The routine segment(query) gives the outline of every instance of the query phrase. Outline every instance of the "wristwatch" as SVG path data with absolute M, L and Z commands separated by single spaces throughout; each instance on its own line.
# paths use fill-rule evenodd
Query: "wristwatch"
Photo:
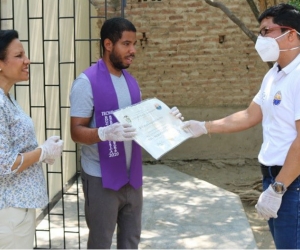
M 287 189 L 285 185 L 281 182 L 276 181 L 272 184 L 271 185 L 274 191 L 278 194 L 283 194 L 285 193 Z

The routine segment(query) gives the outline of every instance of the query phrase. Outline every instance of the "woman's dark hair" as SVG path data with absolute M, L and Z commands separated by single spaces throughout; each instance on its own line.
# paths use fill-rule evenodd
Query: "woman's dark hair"
M 5 60 L 6 58 L 7 48 L 12 41 L 19 38 L 18 33 L 16 30 L 0 30 L 0 60 Z
M 136 32 L 136 29 L 134 25 L 128 20 L 124 18 L 119 17 L 115 17 L 105 21 L 101 29 L 100 35 L 101 41 L 101 45 L 104 51 L 105 51 L 104 44 L 104 40 L 108 38 L 114 45 L 122 36 L 123 31 L 131 31 Z
M 300 14 L 299 10 L 295 7 L 289 4 L 282 3 L 271 7 L 267 9 L 260 15 L 258 19 L 259 23 L 261 23 L 263 19 L 267 18 L 268 17 L 272 17 L 273 19 L 273 23 L 277 24 L 281 26 L 285 26 L 290 27 L 294 29 L 299 33 L 300 33 Z M 282 32 L 286 31 L 287 29 L 282 28 Z M 298 37 L 300 40 L 300 36 L 298 33 Z

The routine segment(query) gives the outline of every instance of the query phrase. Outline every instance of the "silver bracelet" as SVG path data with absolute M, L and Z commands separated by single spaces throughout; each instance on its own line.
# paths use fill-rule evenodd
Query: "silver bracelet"
M 15 173 L 19 170 L 23 163 L 24 159 L 24 155 L 21 153 L 19 153 L 17 154 L 21 156 L 21 160 L 20 163 L 14 171 L 13 169 L 13 173 Z

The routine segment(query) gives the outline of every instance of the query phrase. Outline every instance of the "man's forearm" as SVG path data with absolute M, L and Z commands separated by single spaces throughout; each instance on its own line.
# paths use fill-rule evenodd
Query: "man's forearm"
M 100 142 L 100 139 L 98 135 L 98 128 L 90 128 L 82 126 L 76 126 L 75 128 L 71 129 L 71 136 L 73 141 L 77 143 L 89 145 L 94 144 Z

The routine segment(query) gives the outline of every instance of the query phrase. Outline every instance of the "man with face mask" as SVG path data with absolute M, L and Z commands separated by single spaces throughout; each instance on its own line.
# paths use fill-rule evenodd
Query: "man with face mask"
M 259 215 L 267 220 L 277 248 L 296 249 L 300 248 L 300 171 L 300 15 L 299 10 L 288 4 L 279 4 L 264 11 L 259 18 L 260 26 L 260 32 L 255 47 L 261 58 L 264 62 L 275 61 L 274 65 L 265 76 L 260 89 L 247 109 L 233 114 L 221 119 L 207 122 L 203 122 L 191 120 L 184 123 L 183 128 L 191 131 L 196 138 L 203 134 L 224 133 L 231 133 L 245 130 L 262 122 L 263 132 L 263 142 L 258 157 L 263 178 L 263 191 L 258 200 L 256 208 Z
M 119 124 L 113 115 L 113 111 L 137 103 L 141 101 L 141 93 L 137 81 L 125 70 L 132 64 L 136 51 L 136 29 L 132 23 L 124 18 L 117 17 L 106 20 L 101 29 L 101 45 L 103 49 L 103 58 L 80 74 L 73 83 L 70 94 L 71 136 L 74 141 L 81 144 L 81 174 L 85 199 L 85 214 L 87 225 L 89 229 L 88 248 L 99 249 L 111 249 L 112 239 L 117 223 L 117 249 L 137 249 L 140 240 L 141 230 L 141 219 L 143 198 L 142 189 L 142 162 L 141 147 L 133 140 L 137 130 L 129 124 Z M 171 114 L 180 119 L 181 115 L 176 107 L 171 109 Z

